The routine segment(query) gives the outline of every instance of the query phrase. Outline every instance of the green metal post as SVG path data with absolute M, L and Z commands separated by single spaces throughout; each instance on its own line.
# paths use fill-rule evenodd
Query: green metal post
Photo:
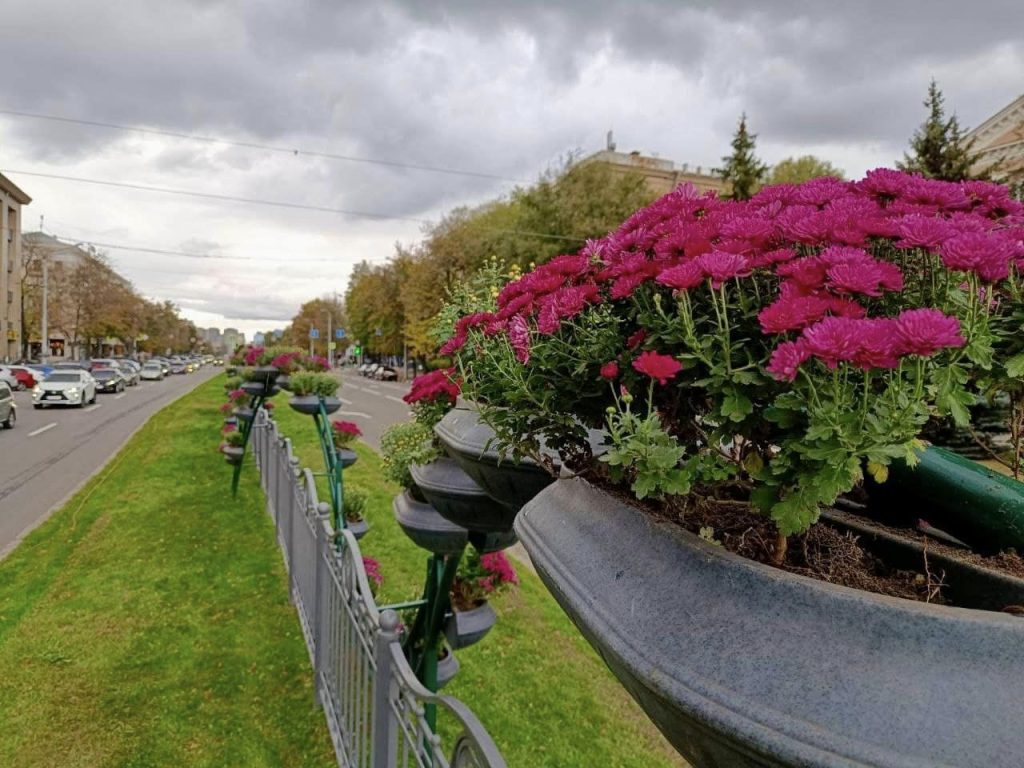
M 242 420 L 241 430 L 243 437 L 243 460 L 234 466 L 232 482 L 232 496 L 236 496 L 241 473 L 245 450 L 248 444 L 251 431 L 257 413 L 266 399 L 264 395 L 256 395 L 251 397 L 249 406 L 253 413 L 253 419 L 246 421 Z
M 339 531 L 346 526 L 343 510 L 343 477 L 342 468 L 336 452 L 330 424 L 323 397 L 320 397 L 319 412 L 314 415 L 314 420 L 324 460 L 331 498 L 332 516 L 332 523 L 335 531 Z

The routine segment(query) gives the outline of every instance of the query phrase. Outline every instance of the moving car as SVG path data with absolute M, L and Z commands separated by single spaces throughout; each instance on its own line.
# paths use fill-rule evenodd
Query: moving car
M 164 378 L 165 374 L 163 366 L 159 362 L 151 361 L 143 365 L 140 372 L 140 379 L 145 380 L 161 380 Z
M 43 381 L 37 384 L 33 391 L 33 407 L 38 409 L 48 405 L 74 405 L 81 407 L 88 403 L 96 402 L 96 383 L 91 374 L 86 370 L 58 369 L 53 372 Z
M 7 380 L 12 389 L 19 390 L 30 389 L 35 386 L 36 380 L 43 378 L 39 373 L 24 366 L 16 365 L 12 365 L 8 366 L 0 365 L 0 378 Z M 12 374 L 15 380 L 15 384 L 10 385 L 9 378 L 6 373 Z
M 185 374 L 188 372 L 186 364 L 180 361 L 172 361 L 170 364 L 170 374 Z
M 373 378 L 382 381 L 397 381 L 398 375 L 397 370 L 389 366 L 382 365 L 377 367 L 373 374 Z
M 92 375 L 96 383 L 96 392 L 115 393 L 124 391 L 127 385 L 125 380 L 121 373 L 118 369 L 110 368 L 97 368 L 92 371 Z
M 14 427 L 16 420 L 16 406 L 14 402 L 12 390 L 6 383 L 0 381 L 0 426 L 6 429 L 10 429 Z

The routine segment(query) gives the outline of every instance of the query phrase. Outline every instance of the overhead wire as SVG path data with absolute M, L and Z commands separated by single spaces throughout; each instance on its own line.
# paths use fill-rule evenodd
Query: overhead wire
M 139 126 L 132 126 L 114 123 L 0 108 L 0 115 L 82 125 L 201 142 L 227 145 L 291 155 L 389 167 L 518 183 L 528 183 L 524 180 L 503 176 L 497 174 L 376 158 L 371 158 L 321 151 L 295 148 L 278 145 L 242 141 Z

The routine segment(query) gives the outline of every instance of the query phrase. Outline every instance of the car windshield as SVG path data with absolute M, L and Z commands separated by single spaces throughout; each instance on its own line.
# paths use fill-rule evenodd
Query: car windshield
M 105 369 L 101 369 L 93 372 L 94 377 L 100 379 L 107 378 L 111 378 L 116 375 L 113 370 Z
M 144 367 L 144 369 L 151 370 L 160 370 L 161 366 L 157 363 L 147 363 Z
M 45 380 L 49 383 L 74 383 L 80 381 L 80 375 L 75 373 L 65 372 L 54 372 Z

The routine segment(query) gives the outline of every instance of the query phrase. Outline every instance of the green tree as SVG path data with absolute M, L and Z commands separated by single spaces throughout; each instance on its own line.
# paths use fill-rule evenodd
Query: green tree
M 978 155 L 972 152 L 974 139 L 966 140 L 966 132 L 960 126 L 955 113 L 947 119 L 945 115 L 944 96 L 933 78 L 929 86 L 927 99 L 923 103 L 929 113 L 928 118 L 915 132 L 910 142 L 911 154 L 904 154 L 904 159 L 896 164 L 901 170 L 918 173 L 928 178 L 956 181 L 972 178 L 987 177 L 992 169 L 987 169 L 981 173 L 972 173 L 972 168 L 978 160 Z
M 324 297 L 313 299 L 302 304 L 298 312 L 292 319 L 282 334 L 281 344 L 294 346 L 304 349 L 308 348 L 310 328 L 316 328 L 319 332 L 319 339 L 314 341 L 314 352 L 327 357 L 328 343 L 335 340 L 327 338 L 327 319 L 330 314 L 332 330 L 343 327 L 346 331 L 345 343 L 339 343 L 336 353 L 343 350 L 351 335 L 343 302 L 334 295 L 329 295 Z
M 784 159 L 771 168 L 767 180 L 767 184 L 798 184 L 816 178 L 824 177 L 845 178 L 843 171 L 827 161 L 811 155 L 805 155 L 797 158 L 792 157 Z
M 736 133 L 731 141 L 732 155 L 722 157 L 723 167 L 715 170 L 731 185 L 731 198 L 735 200 L 747 200 L 757 191 L 768 170 L 768 166 L 758 160 L 755 153 L 757 135 L 748 132 L 745 113 L 742 113 Z

